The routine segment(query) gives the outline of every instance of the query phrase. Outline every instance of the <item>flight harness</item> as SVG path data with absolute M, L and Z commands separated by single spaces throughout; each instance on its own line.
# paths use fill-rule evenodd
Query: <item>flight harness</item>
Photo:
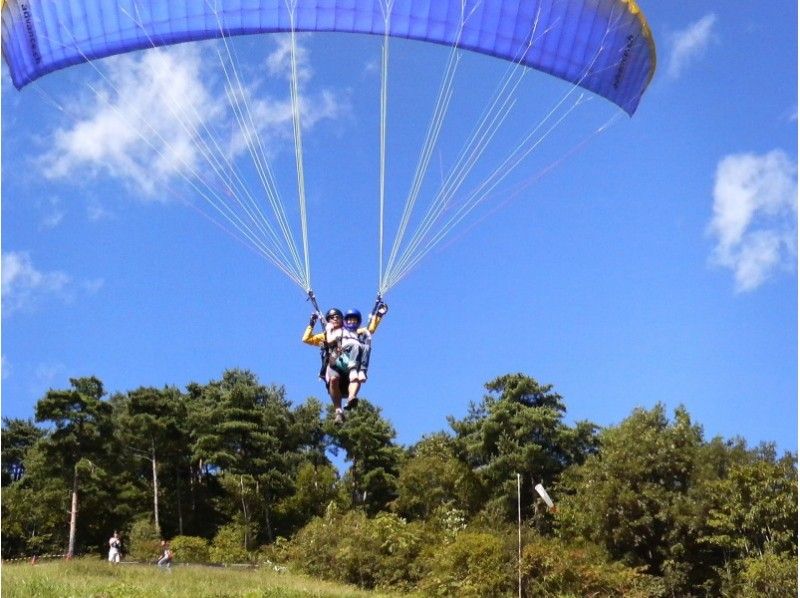
M 341 374 L 346 374 L 348 365 L 342 358 L 343 354 L 342 343 L 342 335 L 333 343 L 328 344 L 326 329 L 327 320 L 320 309 L 315 296 L 313 290 L 308 290 L 308 299 L 312 304 L 323 327 L 323 331 L 325 335 L 324 341 L 320 349 L 321 365 L 319 375 L 321 380 L 325 381 L 326 368 L 329 366 Z M 382 296 L 379 292 L 369 317 L 369 321 L 374 318 L 383 303 Z M 346 379 L 342 376 L 341 380 L 346 383 Z

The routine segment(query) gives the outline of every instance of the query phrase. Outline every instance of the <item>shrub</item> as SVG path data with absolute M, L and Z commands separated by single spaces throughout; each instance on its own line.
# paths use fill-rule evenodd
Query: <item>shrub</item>
M 329 513 L 324 517 L 315 517 L 295 535 L 293 539 L 279 548 L 275 546 L 275 553 L 279 552 L 294 565 L 303 571 L 312 575 L 332 580 L 343 580 L 341 573 L 335 565 L 335 556 L 338 552 L 343 533 L 338 532 L 341 516 Z
M 291 542 L 284 537 L 278 536 L 272 544 L 263 545 L 258 548 L 253 555 L 254 560 L 258 562 L 259 565 L 268 567 L 276 571 L 283 572 L 287 570 L 287 566 L 290 562 L 289 553 L 291 549 Z
M 209 553 L 210 562 L 224 564 L 245 563 L 251 561 L 251 556 L 245 546 L 246 530 L 244 525 L 235 523 L 231 523 L 224 526 L 220 527 L 217 533 L 212 541 Z
M 209 563 L 209 544 L 207 540 L 201 537 L 189 536 L 176 536 L 171 540 L 170 545 L 176 560 L 185 563 Z
M 597 596 L 635 598 L 652 598 L 663 596 L 665 592 L 663 584 L 660 580 L 641 571 L 610 560 L 606 554 L 597 546 L 569 546 L 557 540 L 534 536 L 533 542 L 524 547 L 522 563 L 523 573 L 523 585 L 526 595 L 537 596 L 562 595 L 573 596 Z
M 733 572 L 729 572 L 724 581 L 724 589 L 727 590 L 726 595 L 735 595 L 744 598 L 778 598 L 786 596 L 797 596 L 798 584 L 797 571 L 798 561 L 796 556 L 783 554 L 766 553 L 762 556 L 741 559 L 733 563 Z
M 426 565 L 428 570 L 420 588 L 428 595 L 476 597 L 509 595 L 513 592 L 517 577 L 514 570 L 514 556 L 505 549 L 503 539 L 488 532 L 463 531 L 457 534 L 453 542 L 441 545 L 429 554 Z
M 442 506 L 435 509 L 431 515 L 426 521 L 426 526 L 441 535 L 443 540 L 448 540 L 452 541 L 458 533 L 467 528 L 467 513 L 461 510 L 450 507 Z
M 140 519 L 133 524 L 128 535 L 129 539 L 129 554 L 133 559 L 143 561 L 155 561 L 161 553 L 159 534 L 154 524 L 148 519 Z
M 426 542 L 424 528 L 418 524 L 410 524 L 394 514 L 381 513 L 371 520 L 363 511 L 351 511 L 341 515 L 331 511 L 324 517 L 314 519 L 298 533 L 285 549 L 284 554 L 299 568 L 310 574 L 328 579 L 357 585 L 364 588 L 411 588 L 420 576 L 417 558 Z
M 353 538 L 353 553 L 358 546 L 359 561 L 366 564 L 366 568 L 371 577 L 371 587 L 411 589 L 419 577 L 416 564 L 416 560 L 425 544 L 422 524 L 408 523 L 402 518 L 394 514 L 380 513 L 376 517 L 366 520 L 358 535 Z

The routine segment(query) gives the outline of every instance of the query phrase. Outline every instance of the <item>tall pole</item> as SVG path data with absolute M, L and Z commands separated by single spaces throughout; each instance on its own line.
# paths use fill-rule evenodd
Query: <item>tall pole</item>
M 73 488 L 71 496 L 71 502 L 70 521 L 67 559 L 72 559 L 74 554 L 76 539 L 77 518 L 78 504 L 78 468 L 76 463 L 74 467 L 73 476 Z
M 154 438 L 151 441 L 151 461 L 152 473 L 153 493 L 154 523 L 156 531 L 161 540 L 161 533 L 159 513 L 159 504 L 158 495 L 159 491 L 156 452 Z
M 522 598 L 522 547 L 521 524 L 521 476 L 518 472 L 517 477 L 517 488 L 518 510 L 518 594 L 519 598 Z

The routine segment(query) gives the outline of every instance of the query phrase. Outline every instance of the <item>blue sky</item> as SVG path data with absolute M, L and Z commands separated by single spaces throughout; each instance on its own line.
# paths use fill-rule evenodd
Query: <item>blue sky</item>
M 447 426 L 446 416 L 463 417 L 491 378 L 520 370 L 564 395 L 569 419 L 615 425 L 637 406 L 685 405 L 709 438 L 743 436 L 750 444 L 774 440 L 782 450 L 797 447 L 797 5 L 789 2 L 710 1 L 702 4 L 640 1 L 658 46 L 657 73 L 633 119 L 598 98 L 579 105 L 520 166 L 385 296 L 392 310 L 376 335 L 370 380 L 361 393 L 380 406 L 406 445 Z M 316 350 L 299 343 L 311 309 L 301 289 L 242 238 L 230 221 L 212 221 L 213 211 L 179 172 L 198 152 L 163 98 L 173 93 L 188 123 L 223 126 L 230 118 L 218 94 L 221 72 L 214 44 L 202 43 L 115 58 L 99 67 L 67 68 L 17 92 L 2 67 L 2 415 L 31 418 L 34 404 L 50 388 L 66 388 L 70 377 L 96 375 L 110 392 L 210 381 L 230 367 L 250 368 L 263 382 L 283 384 L 295 404 L 312 395 L 324 399 Z M 370 309 L 378 286 L 378 149 L 381 39 L 325 34 L 298 38 L 304 167 L 312 283 L 323 307 Z M 385 243 L 387 251 L 401 215 L 447 59 L 447 48 L 395 39 L 390 43 Z M 286 35 L 238 39 L 236 48 L 259 133 L 296 238 L 300 239 Z M 456 76 L 453 99 L 420 196 L 421 202 L 437 188 L 506 69 L 500 60 L 465 53 Z M 520 86 L 514 111 L 477 164 L 463 189 L 483 181 L 526 129 L 571 89 L 562 82 L 531 71 Z M 216 141 L 245 164 L 242 135 L 225 128 Z M 145 144 L 133 124 L 136 114 L 146 114 L 147 127 L 172 144 Z

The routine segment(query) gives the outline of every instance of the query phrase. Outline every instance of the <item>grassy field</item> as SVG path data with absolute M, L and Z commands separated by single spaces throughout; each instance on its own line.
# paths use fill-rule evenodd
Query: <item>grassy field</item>
M 120 564 L 113 565 L 98 559 L 85 558 L 72 561 L 8 564 L 2 566 L 2 598 L 31 597 L 74 598 L 149 598 L 153 597 L 186 598 L 216 597 L 283 598 L 330 597 L 365 598 L 399 598 L 400 594 L 361 591 L 355 588 L 317 580 L 289 573 L 278 573 L 264 569 L 242 569 L 176 565 L 170 570 L 159 570 L 153 565 Z

